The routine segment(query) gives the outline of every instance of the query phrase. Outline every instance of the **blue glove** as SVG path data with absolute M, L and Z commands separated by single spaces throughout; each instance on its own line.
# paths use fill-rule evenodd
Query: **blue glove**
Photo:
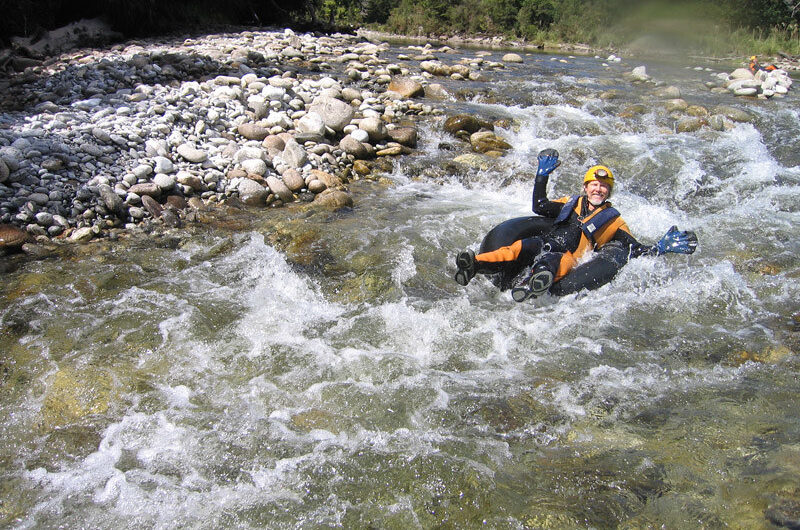
M 560 161 L 558 160 L 559 154 L 555 149 L 549 148 L 541 151 L 538 155 L 538 165 L 537 176 L 547 176 L 556 168 L 560 165 Z
M 696 249 L 698 241 L 694 232 L 690 231 L 678 231 L 677 226 L 672 226 L 656 245 L 658 256 L 667 253 L 693 254 Z

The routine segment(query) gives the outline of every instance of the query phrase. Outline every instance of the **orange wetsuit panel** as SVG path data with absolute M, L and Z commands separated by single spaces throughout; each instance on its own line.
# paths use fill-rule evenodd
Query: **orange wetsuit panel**
M 502 247 L 489 252 L 479 254 L 474 258 L 478 261 L 495 263 L 498 262 L 508 262 L 516 260 L 522 249 L 522 240 L 518 240 L 508 246 Z

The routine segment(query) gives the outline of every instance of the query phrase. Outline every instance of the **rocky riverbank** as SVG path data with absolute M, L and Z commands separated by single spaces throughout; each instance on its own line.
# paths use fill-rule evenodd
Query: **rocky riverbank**
M 79 50 L 51 58 L 3 81 L 0 93 L 0 217 L 0 246 L 15 248 L 36 238 L 82 240 L 109 235 L 154 221 L 178 226 L 194 209 L 232 201 L 258 207 L 275 206 L 297 201 L 336 207 L 353 204 L 346 183 L 370 174 L 372 160 L 411 152 L 417 143 L 413 118 L 439 112 L 411 98 L 423 90 L 419 82 L 402 77 L 410 72 L 381 58 L 386 48 L 346 34 L 327 37 L 282 30 L 215 35 L 177 41 L 125 43 L 106 50 Z

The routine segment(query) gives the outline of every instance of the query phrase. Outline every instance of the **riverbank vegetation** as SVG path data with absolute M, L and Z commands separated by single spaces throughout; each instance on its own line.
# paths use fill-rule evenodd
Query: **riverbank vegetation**
M 624 0 L 455 0 L 402 0 L 398 6 L 390 10 L 382 26 L 386 31 L 409 35 L 464 34 L 502 35 L 509 38 L 525 40 L 533 44 L 545 44 L 562 42 L 583 43 L 598 47 L 620 48 L 633 47 L 661 51 L 690 49 L 716 55 L 776 54 L 780 51 L 790 54 L 800 54 L 800 0 L 737 0 L 672 2 Z M 379 8 L 373 7 L 364 11 L 366 23 L 380 23 L 372 13 L 383 13 Z M 385 0 L 370 0 L 374 5 Z
M 128 37 L 150 35 L 227 24 L 262 26 L 287 25 L 300 29 L 335 30 L 364 27 L 402 35 L 433 37 L 459 36 L 474 37 L 499 36 L 538 45 L 562 43 L 581 43 L 600 48 L 631 48 L 657 51 L 686 50 L 714 55 L 774 55 L 780 52 L 800 56 L 800 0 L 439 0 L 231 0 L 222 3 L 209 0 L 103 0 L 0 0 L 0 7 L 4 15 L 0 21 L 0 41 L 16 35 L 31 36 L 81 18 L 105 17 L 115 29 Z

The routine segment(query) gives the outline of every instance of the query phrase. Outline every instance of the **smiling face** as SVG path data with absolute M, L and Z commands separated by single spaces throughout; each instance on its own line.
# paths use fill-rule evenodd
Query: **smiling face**
M 591 205 L 596 207 L 599 206 L 608 199 L 611 189 L 607 183 L 597 180 L 593 180 L 585 184 L 584 187 L 588 200 Z

